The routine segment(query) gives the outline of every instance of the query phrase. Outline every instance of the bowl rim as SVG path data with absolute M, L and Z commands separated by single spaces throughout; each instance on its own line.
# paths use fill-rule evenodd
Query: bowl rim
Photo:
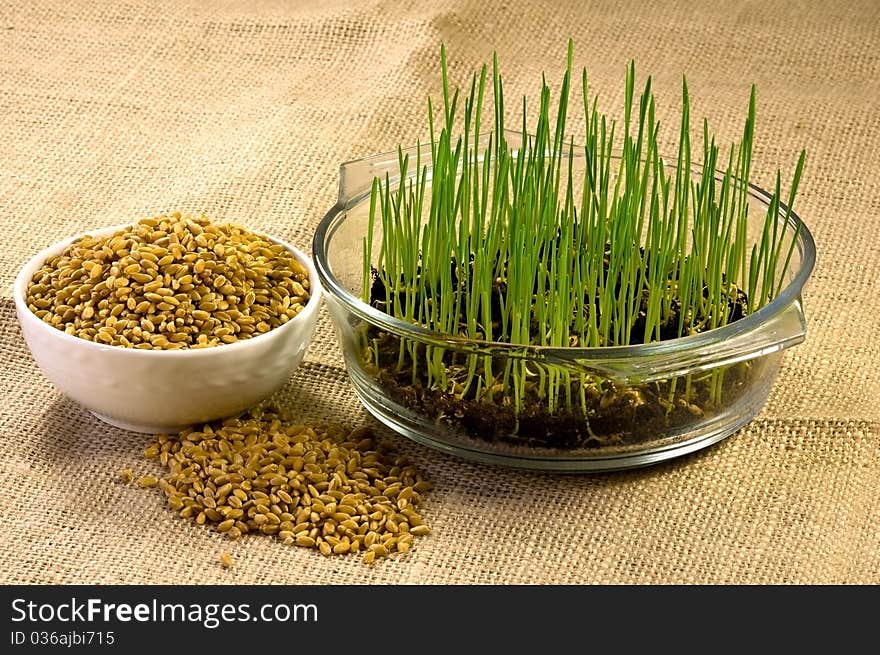
M 628 345 L 587 347 L 526 345 L 469 338 L 458 335 L 434 331 L 419 325 L 408 323 L 372 307 L 347 290 L 333 273 L 327 257 L 333 234 L 344 219 L 348 205 L 341 196 L 319 222 L 312 240 L 312 256 L 326 293 L 360 318 L 387 331 L 422 342 L 438 343 L 453 349 L 491 349 L 497 355 L 546 357 L 564 353 L 564 358 L 591 360 L 633 360 L 658 355 L 668 356 L 692 352 L 751 333 L 783 312 L 799 299 L 816 263 L 816 244 L 805 222 L 780 199 L 777 217 L 781 219 L 788 215 L 787 227 L 799 227 L 797 247 L 801 257 L 800 264 L 793 278 L 769 303 L 757 311 L 727 325 L 696 334 L 655 342 Z M 398 153 L 394 151 L 374 154 L 363 158 L 350 160 L 341 164 L 341 170 L 350 165 L 374 161 L 396 160 Z M 747 187 L 748 195 L 769 207 L 773 195 L 750 181 Z M 701 163 L 694 163 L 691 169 L 701 171 Z
M 108 235 L 133 226 L 134 222 L 92 229 L 63 239 L 41 250 L 26 261 L 19 270 L 14 281 L 13 296 L 20 322 L 28 324 L 39 330 L 46 330 L 54 336 L 69 341 L 72 347 L 82 347 L 102 352 L 123 353 L 138 357 L 191 358 L 212 356 L 219 352 L 228 353 L 235 352 L 264 343 L 284 330 L 303 322 L 318 311 L 323 295 L 323 286 L 314 263 L 302 250 L 279 238 L 264 232 L 249 230 L 287 249 L 309 272 L 310 296 L 302 310 L 294 317 L 282 325 L 251 338 L 207 348 L 166 350 L 129 348 L 90 341 L 67 333 L 47 324 L 36 316 L 27 305 L 25 297 L 27 287 L 37 269 L 50 257 L 61 252 L 75 241 L 85 236 L 97 236 Z

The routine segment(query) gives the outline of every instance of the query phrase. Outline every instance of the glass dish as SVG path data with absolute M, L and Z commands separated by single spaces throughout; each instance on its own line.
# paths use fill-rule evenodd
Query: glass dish
M 785 349 L 802 342 L 807 330 L 800 294 L 815 265 L 815 243 L 798 216 L 780 205 L 778 221 L 801 225 L 783 288 L 766 307 L 722 327 L 694 335 L 642 345 L 591 348 L 524 346 L 471 339 L 455 334 L 440 334 L 393 317 L 361 300 L 364 237 L 368 228 L 370 189 L 374 177 L 389 177 L 392 189 L 401 182 L 396 151 L 349 162 L 341 165 L 339 200 L 320 222 L 313 239 L 313 257 L 340 341 L 351 383 L 364 406 L 382 422 L 414 441 L 473 461 L 524 468 L 564 471 L 616 470 L 649 465 L 704 448 L 727 437 L 750 421 L 762 408 L 773 386 Z M 375 364 L 379 352 L 422 352 L 428 347 L 454 366 L 471 360 L 500 371 L 511 359 L 521 363 L 537 379 L 558 376 L 581 381 L 575 391 L 594 394 L 588 413 L 564 412 L 515 416 L 513 411 L 499 411 L 499 405 L 481 402 L 455 403 L 449 391 L 416 386 L 417 392 Z M 749 240 L 757 239 L 772 196 L 760 188 L 749 186 Z M 723 382 L 722 400 L 710 407 L 692 402 L 707 384 Z M 521 143 L 520 133 L 506 132 L 507 143 Z M 376 221 L 372 244 L 380 244 L 380 221 Z M 420 154 L 430 173 L 430 148 Z M 414 158 L 417 149 L 403 150 Z M 666 409 L 658 415 L 658 402 Z

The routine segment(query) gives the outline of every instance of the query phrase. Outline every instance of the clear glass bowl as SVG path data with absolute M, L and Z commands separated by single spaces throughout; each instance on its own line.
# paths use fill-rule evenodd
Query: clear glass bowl
M 442 334 L 397 319 L 362 301 L 363 245 L 368 225 L 370 189 L 373 178 L 389 176 L 392 187 L 401 183 L 397 152 L 368 157 L 341 165 L 339 200 L 320 222 L 313 240 L 313 257 L 341 343 L 350 379 L 363 405 L 382 422 L 414 441 L 471 460 L 514 467 L 564 471 L 613 470 L 644 466 L 689 453 L 718 442 L 749 422 L 764 405 L 778 372 L 784 349 L 802 342 L 807 331 L 800 294 L 815 265 L 815 243 L 802 222 L 784 287 L 767 306 L 723 327 L 690 336 L 643 345 L 598 348 L 522 346 Z M 410 370 L 401 375 L 375 365 L 377 354 L 421 352 L 428 346 L 455 370 L 472 361 L 498 372 L 511 358 L 523 363 L 535 380 L 557 375 L 581 382 L 569 388 L 591 394 L 589 413 L 568 412 L 515 414 L 509 406 L 474 400 L 464 404 L 446 390 L 410 385 Z M 749 240 L 757 240 L 771 197 L 765 190 L 749 186 Z M 697 402 L 711 383 L 724 385 L 721 403 Z M 504 134 L 509 144 L 522 142 L 518 132 Z M 381 226 L 377 220 L 372 244 L 381 244 Z M 430 169 L 430 149 L 422 148 L 421 158 Z M 792 211 L 787 218 L 793 228 L 800 220 Z M 780 205 L 778 221 L 786 221 L 786 208 Z M 416 148 L 404 152 L 415 158 Z

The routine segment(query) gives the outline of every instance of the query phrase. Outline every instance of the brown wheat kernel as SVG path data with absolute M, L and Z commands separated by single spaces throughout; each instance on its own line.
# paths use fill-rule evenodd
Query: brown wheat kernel
M 143 476 L 137 480 L 137 485 L 142 488 L 153 487 L 157 485 L 158 481 L 157 477 L 149 476 Z
M 134 475 L 131 469 L 124 469 L 120 474 L 120 479 L 123 484 L 129 484 L 133 481 Z
M 238 417 L 186 429 L 176 436 L 158 435 L 145 454 L 162 462 L 170 471 L 160 484 L 171 507 L 183 517 L 208 525 L 234 539 L 250 533 L 272 535 L 283 544 L 314 548 L 326 556 L 366 551 L 365 562 L 413 548 L 412 526 L 424 524 L 419 512 L 423 497 L 414 490 L 423 480 L 415 467 L 402 465 L 382 447 L 375 447 L 366 429 L 349 433 L 337 427 L 310 426 L 290 423 L 273 407 L 256 408 Z M 401 510 L 394 500 L 408 500 L 407 506 Z
M 191 218 L 177 213 L 143 220 L 108 236 L 88 235 L 76 240 L 60 254 L 49 258 L 35 274 L 27 289 L 27 305 L 41 320 L 73 336 L 121 347 L 144 349 L 178 349 L 211 347 L 246 339 L 281 326 L 298 313 L 309 300 L 308 272 L 287 249 L 237 225 L 212 225 L 206 217 Z
M 232 558 L 230 554 L 226 552 L 220 554 L 219 560 L 221 565 L 224 569 L 231 569 L 234 563 Z

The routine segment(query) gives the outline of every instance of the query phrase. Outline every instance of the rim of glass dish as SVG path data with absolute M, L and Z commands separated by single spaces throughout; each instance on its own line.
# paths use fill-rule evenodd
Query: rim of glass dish
M 694 350 L 749 333 L 791 305 L 800 295 L 815 266 L 816 258 L 815 242 L 805 222 L 783 202 L 779 202 L 778 218 L 784 218 L 788 213 L 788 225 L 795 229 L 800 224 L 797 244 L 801 257 L 800 265 L 794 277 L 774 299 L 756 312 L 724 326 L 693 335 L 643 344 L 586 347 L 526 345 L 476 339 L 434 331 L 416 324 L 408 323 L 372 307 L 345 289 L 333 273 L 327 260 L 327 250 L 336 228 L 345 218 L 346 207 L 338 200 L 320 221 L 313 237 L 312 250 L 313 262 L 326 292 L 343 303 L 354 314 L 374 325 L 415 340 L 434 342 L 442 341 L 448 348 L 464 347 L 494 349 L 499 356 L 505 351 L 519 357 L 530 353 L 536 356 L 563 353 L 568 357 L 596 360 L 603 359 L 626 359 Z M 752 183 L 748 183 L 748 194 L 769 207 L 773 194 Z M 347 161 L 341 166 L 398 156 L 397 152 L 387 152 Z M 693 164 L 692 170 L 702 171 L 701 164 Z M 612 158 L 619 157 L 618 153 L 613 153 Z M 716 170 L 716 175 L 724 173 Z

